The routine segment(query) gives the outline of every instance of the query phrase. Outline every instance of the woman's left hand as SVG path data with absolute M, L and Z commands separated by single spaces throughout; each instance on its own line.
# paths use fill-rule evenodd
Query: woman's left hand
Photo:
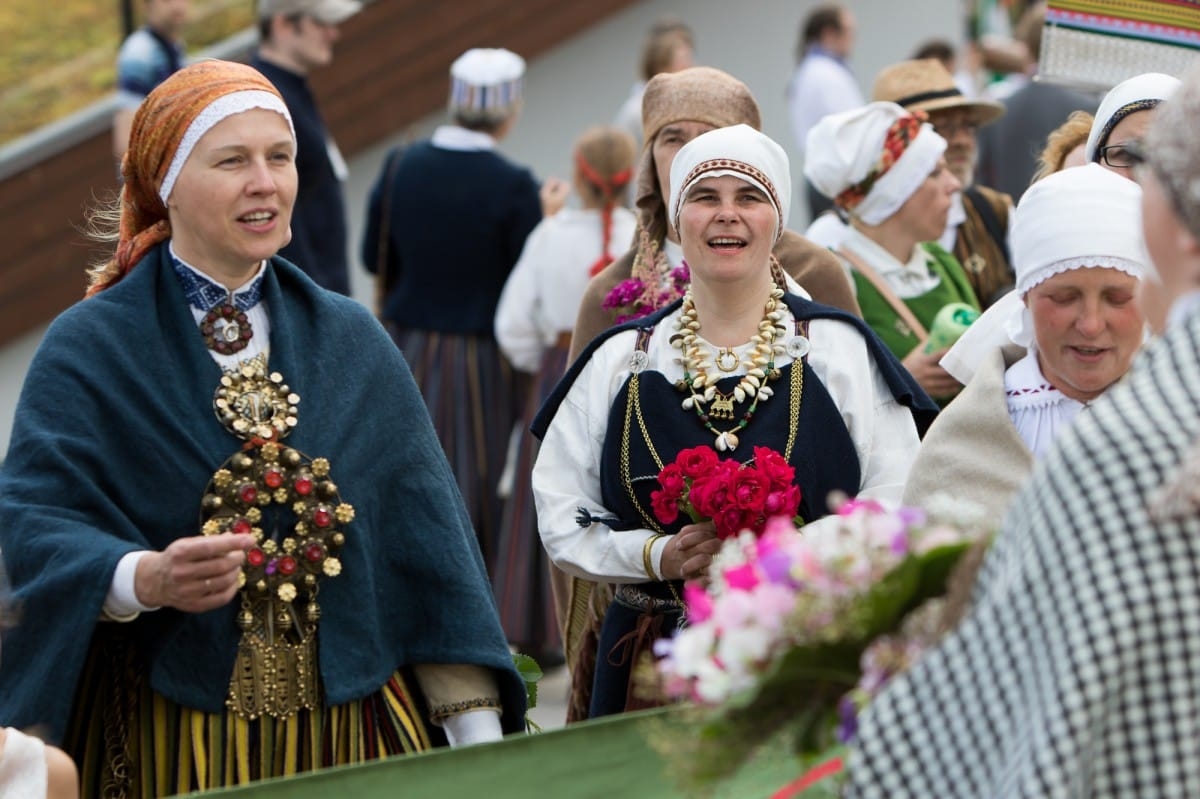
M 660 571 L 663 578 L 669 580 L 707 580 L 708 571 L 714 556 L 720 549 L 721 542 L 717 535 L 714 522 L 710 520 L 684 526 L 679 532 L 669 538 L 663 552 L 660 564 Z

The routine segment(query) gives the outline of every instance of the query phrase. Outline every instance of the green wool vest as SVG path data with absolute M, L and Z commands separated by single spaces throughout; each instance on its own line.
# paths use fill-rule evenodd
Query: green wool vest
M 930 263 L 931 272 L 939 278 L 938 285 L 926 293 L 903 300 L 916 319 L 928 330 L 938 312 L 947 304 L 961 302 L 980 310 L 980 304 L 961 266 L 954 256 L 932 241 L 921 245 L 932 257 Z M 901 359 L 922 342 L 872 284 L 854 268 L 852 272 L 858 299 L 864 319 L 896 357 Z

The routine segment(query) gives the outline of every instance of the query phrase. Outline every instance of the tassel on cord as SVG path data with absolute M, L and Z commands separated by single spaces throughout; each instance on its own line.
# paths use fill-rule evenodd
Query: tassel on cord
M 602 524 L 609 527 L 614 530 L 622 530 L 635 529 L 635 526 L 627 524 L 618 518 L 613 516 L 604 516 L 594 515 L 580 505 L 577 509 L 575 520 L 579 528 L 586 528 L 595 523 Z

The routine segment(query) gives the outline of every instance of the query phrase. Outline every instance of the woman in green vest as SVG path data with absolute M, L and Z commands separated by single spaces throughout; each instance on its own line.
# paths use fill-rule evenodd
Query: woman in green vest
M 962 188 L 944 162 L 945 141 L 926 121 L 923 112 L 911 113 L 891 102 L 875 102 L 855 110 L 827 116 L 809 133 L 805 173 L 813 185 L 830 197 L 849 221 L 850 229 L 837 251 L 851 273 L 865 320 L 933 398 L 945 402 L 962 388 L 938 363 L 948 344 L 928 343 L 937 317 L 946 307 L 953 326 L 970 320 L 981 307 L 959 262 L 935 242 L 944 231 L 954 194 Z

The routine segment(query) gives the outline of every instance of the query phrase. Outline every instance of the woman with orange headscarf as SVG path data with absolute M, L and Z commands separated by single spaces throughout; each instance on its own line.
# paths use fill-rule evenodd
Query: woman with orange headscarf
M 178 72 L 147 97 L 134 119 L 117 214 L 116 253 L 92 271 L 89 298 L 65 312 L 49 329 L 27 377 L 0 483 L 0 542 L 28 622 L 9 632 L 0 666 L 0 722 L 16 726 L 45 724 L 79 762 L 85 797 L 111 786 L 131 797 L 186 792 L 423 749 L 446 737 L 452 744 L 494 739 L 523 727 L 524 694 L 500 630 L 470 523 L 406 365 L 382 329 L 360 305 L 320 288 L 275 252 L 286 242 L 297 184 L 294 131 L 285 104 L 269 82 L 249 66 L 206 60 Z

